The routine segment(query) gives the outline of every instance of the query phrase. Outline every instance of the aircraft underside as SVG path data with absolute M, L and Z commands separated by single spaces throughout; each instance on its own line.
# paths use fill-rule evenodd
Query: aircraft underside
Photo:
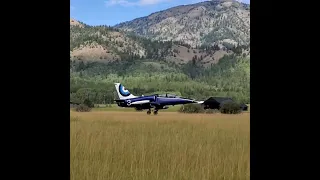
M 159 107 L 153 106 L 149 104 L 144 105 L 137 106 L 134 108 L 138 111 L 142 111 L 146 109 L 147 109 L 147 114 L 150 115 L 153 110 L 154 115 L 157 115 L 159 110 L 164 109 L 168 109 L 168 107 L 164 106 Z

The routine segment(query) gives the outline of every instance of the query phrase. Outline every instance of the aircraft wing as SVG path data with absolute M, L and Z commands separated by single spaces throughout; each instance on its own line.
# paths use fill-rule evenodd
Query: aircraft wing
M 150 103 L 150 100 L 140 100 L 142 101 L 138 101 L 130 102 L 130 104 L 137 104 L 135 105 L 139 104 L 143 104 Z M 127 100 L 131 100 L 130 99 L 126 100 L 113 100 L 117 102 L 122 102 L 126 103 L 129 101 Z
M 130 103 L 133 104 L 143 104 L 150 103 L 150 100 L 140 100 L 142 101 L 137 101 Z
M 154 106 L 161 106 L 161 104 L 159 103 L 153 102 L 149 103 Z

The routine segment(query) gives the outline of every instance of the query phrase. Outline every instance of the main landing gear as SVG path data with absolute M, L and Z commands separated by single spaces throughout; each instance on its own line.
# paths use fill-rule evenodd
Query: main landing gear
M 154 115 L 157 115 L 158 114 L 158 110 L 155 109 L 154 111 Z
M 153 111 L 154 115 L 157 115 L 158 114 L 158 110 L 156 109 Z M 147 112 L 148 116 L 149 115 L 151 114 L 151 110 L 150 108 Z

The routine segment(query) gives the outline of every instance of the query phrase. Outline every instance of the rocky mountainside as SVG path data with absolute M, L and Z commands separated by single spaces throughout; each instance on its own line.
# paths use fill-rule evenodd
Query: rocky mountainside
M 241 3 L 234 0 L 213 0 L 194 4 L 177 6 L 163 11 L 157 12 L 145 17 L 138 18 L 128 22 L 124 22 L 114 26 L 116 28 L 137 33 L 139 35 L 157 40 L 166 40 L 181 41 L 190 45 L 193 47 L 204 45 L 222 45 L 226 47 L 237 45 L 250 45 L 250 5 Z
M 205 67 L 216 63 L 225 55 L 229 55 L 235 53 L 245 56 L 249 55 L 248 46 L 239 46 L 236 48 L 231 48 L 220 45 L 192 47 L 190 45 L 180 41 L 170 41 L 150 40 L 149 38 L 137 36 L 133 33 L 122 31 L 116 28 L 105 26 L 90 26 L 78 21 L 74 19 L 70 19 L 70 60 L 76 60 L 102 62 L 110 62 L 126 60 L 136 60 L 140 59 L 159 60 L 168 62 L 172 62 L 179 65 L 185 64 L 192 61 Z
M 99 61 L 106 62 L 121 60 L 121 55 L 126 53 L 135 56 L 144 57 L 146 52 L 144 48 L 140 46 L 137 42 L 133 40 L 127 35 L 107 26 L 99 26 L 95 27 L 89 26 L 74 19 L 71 19 L 70 22 L 70 58 L 73 60 Z

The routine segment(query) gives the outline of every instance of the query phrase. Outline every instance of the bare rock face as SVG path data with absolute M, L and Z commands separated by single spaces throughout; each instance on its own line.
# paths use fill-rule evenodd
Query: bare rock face
M 76 20 L 72 18 L 70 18 L 70 26 L 77 26 L 82 28 L 85 26 L 83 24 Z

